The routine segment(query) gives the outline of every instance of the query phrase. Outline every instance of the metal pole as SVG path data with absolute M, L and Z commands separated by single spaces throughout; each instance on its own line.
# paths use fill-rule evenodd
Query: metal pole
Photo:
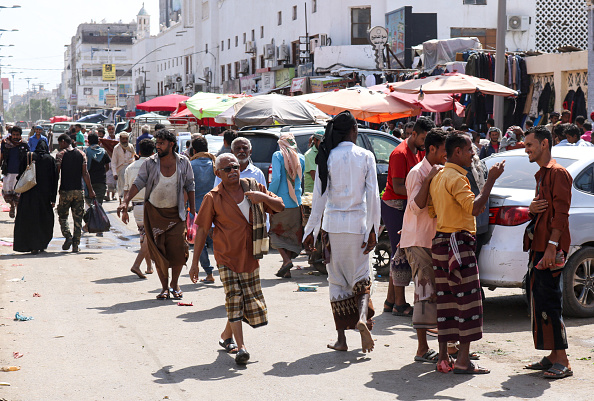
M 507 27 L 506 14 L 506 0 L 498 0 L 497 30 L 496 37 L 496 53 L 495 76 L 495 83 L 504 84 L 505 70 L 505 39 Z M 506 128 L 503 127 L 504 119 L 504 98 L 500 96 L 494 96 L 494 114 L 495 126 L 503 130 Z

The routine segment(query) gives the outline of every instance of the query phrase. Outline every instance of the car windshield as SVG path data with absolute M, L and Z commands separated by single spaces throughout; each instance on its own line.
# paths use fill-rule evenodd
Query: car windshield
M 67 131 L 70 125 L 68 124 L 59 124 L 55 123 L 53 127 L 53 131 L 56 133 L 59 133 Z
M 506 156 L 502 154 L 495 157 L 491 157 L 485 160 L 488 169 L 497 162 L 505 160 L 505 168 L 503 173 L 497 180 L 494 186 L 497 187 L 521 189 L 536 189 L 536 182 L 534 176 L 539 168 L 538 163 L 530 163 L 527 155 L 515 156 Z M 559 164 L 566 168 L 575 162 L 575 159 L 559 158 L 554 158 Z
M 251 158 L 253 162 L 258 163 L 270 163 L 272 154 L 278 149 L 278 138 L 274 136 L 270 135 L 245 135 L 250 141 L 252 145 L 252 153 Z

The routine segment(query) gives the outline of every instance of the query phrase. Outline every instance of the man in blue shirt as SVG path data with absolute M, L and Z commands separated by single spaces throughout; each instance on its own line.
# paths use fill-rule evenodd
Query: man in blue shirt
M 31 149 L 31 151 L 35 151 L 36 148 L 39 141 L 41 140 L 45 141 L 48 145 L 49 148 L 49 144 L 48 141 L 44 133 L 44 131 L 42 127 L 38 125 L 33 128 L 34 132 L 34 135 L 29 138 L 28 143 L 29 149 Z
M 266 179 L 262 171 L 251 162 L 252 147 L 250 141 L 244 137 L 238 137 L 232 141 L 230 148 L 231 148 L 232 152 L 238 159 L 240 166 L 240 178 L 253 178 L 260 184 L 267 187 Z M 221 181 L 220 178 L 216 176 L 214 184 L 215 188 Z
M 150 129 L 149 125 L 146 124 L 142 126 L 141 129 L 142 134 L 136 139 L 136 149 L 138 149 L 138 146 L 141 140 L 146 139 L 152 139 L 153 137 L 154 136 L 150 135 Z

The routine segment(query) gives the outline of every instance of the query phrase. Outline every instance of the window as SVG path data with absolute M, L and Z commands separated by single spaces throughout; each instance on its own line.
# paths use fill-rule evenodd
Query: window
M 224 82 L 225 80 L 225 67 L 223 64 L 221 67 L 221 82 Z
M 351 8 L 351 45 L 359 45 L 368 44 L 368 36 L 367 32 L 370 28 L 371 18 L 371 7 L 365 8 Z
M 238 61 L 234 63 L 235 71 L 235 76 L 236 80 L 238 78 L 241 71 L 240 62 L 238 62 Z
M 205 53 L 208 53 L 208 44 L 205 44 Z
M 368 138 L 370 142 L 378 164 L 389 164 L 389 159 L 390 155 L 394 149 L 397 145 L 396 142 L 379 135 L 367 134 Z
M 255 41 L 255 31 L 253 28 L 251 31 L 251 40 L 254 41 Z
M 280 25 L 278 26 L 282 25 L 282 13 L 280 10 L 278 13 L 278 18 L 277 25 Z
M 574 182 L 574 185 L 578 190 L 589 193 L 594 194 L 594 166 L 590 165 L 578 176 Z
M 264 38 L 264 26 L 261 26 L 260 29 L 260 38 Z
M 260 68 L 265 68 L 265 59 L 263 55 L 261 55 L 260 58 Z
M 230 39 L 228 39 L 227 48 L 230 49 L 231 47 L 231 43 Z
M 238 47 L 238 36 L 235 36 L 235 47 Z
M 463 4 L 466 5 L 486 5 L 487 3 L 487 1 L 485 0 L 463 0 Z
M 247 33 L 243 33 L 243 44 L 245 44 L 247 39 L 246 34 Z
M 251 59 L 251 73 L 254 74 L 255 74 L 257 66 L 256 68 L 256 58 L 254 57 L 252 58 Z
M 312 13 L 316 13 L 317 11 L 317 0 L 312 0 L 312 4 L 311 2 L 312 8 Z
M 297 18 L 297 6 L 293 6 L 292 11 L 292 20 L 296 20 Z
M 231 80 L 232 78 L 232 73 L 231 64 L 229 64 L 231 63 L 227 64 L 227 72 L 228 80 Z
M 221 51 L 224 51 L 224 41 L 221 41 Z

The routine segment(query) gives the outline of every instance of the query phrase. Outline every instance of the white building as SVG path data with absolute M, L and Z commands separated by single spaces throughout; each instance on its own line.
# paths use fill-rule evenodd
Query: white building
M 71 113 L 82 110 L 110 108 L 126 104 L 127 97 L 133 94 L 133 87 L 131 67 L 133 63 L 132 47 L 133 39 L 138 35 L 136 23 L 100 23 L 92 22 L 79 25 L 75 36 L 73 36 L 70 45 L 66 46 L 64 54 L 64 71 L 62 75 L 61 96 L 59 103 Z M 113 69 L 109 65 L 115 65 L 115 75 Z
M 425 34 L 425 39 L 446 39 L 463 36 L 478 37 L 484 49 L 494 48 L 497 24 L 497 0 L 442 0 L 438 1 L 416 0 L 331 0 L 279 1 L 272 2 L 237 0 L 183 0 L 179 2 L 164 0 L 162 6 L 170 9 L 161 11 L 161 19 L 173 12 L 176 20 L 168 19 L 169 28 L 162 24 L 159 35 L 137 40 L 134 55 L 135 62 L 146 56 L 134 69 L 136 91 L 150 97 L 174 91 L 188 93 L 199 90 L 218 92 L 262 92 L 289 85 L 296 74 L 312 75 L 313 71 L 330 69 L 337 61 L 345 67 L 374 69 L 374 54 L 367 40 L 367 29 L 377 25 L 397 30 L 406 48 L 421 44 L 413 42 Z M 587 20 L 583 0 L 507 0 L 506 48 L 510 51 L 525 50 L 552 52 L 561 46 L 573 46 L 584 49 L 587 45 Z M 414 20 L 397 20 L 393 11 L 412 6 L 410 17 L 426 18 L 430 25 L 417 25 Z

